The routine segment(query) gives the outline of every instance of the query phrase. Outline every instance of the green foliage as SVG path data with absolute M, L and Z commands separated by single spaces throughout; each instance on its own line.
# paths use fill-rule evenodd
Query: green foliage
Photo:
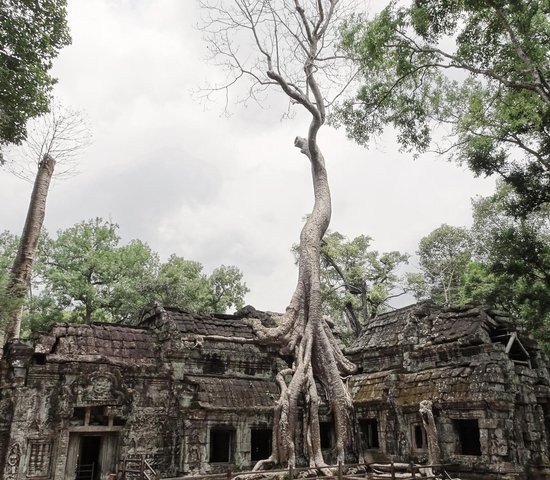
M 211 297 L 211 305 L 210 307 L 212 312 L 224 312 L 232 308 L 238 310 L 244 306 L 244 297 L 250 291 L 243 281 L 243 274 L 237 267 L 222 265 L 216 268 L 208 278 L 208 282 L 210 287 Z
M 550 344 L 550 208 L 545 208 L 521 218 L 512 217 L 509 213 L 508 205 L 517 201 L 515 192 L 505 185 L 500 185 L 493 196 L 479 199 L 473 203 L 474 223 L 472 229 L 472 234 L 475 241 L 477 261 L 469 265 L 464 279 L 463 292 L 464 301 L 482 301 L 506 310 L 521 318 L 527 328 L 539 338 Z
M 9 297 L 6 292 L 11 268 L 17 252 L 18 244 L 18 237 L 7 231 L 3 231 L 0 235 L 0 326 L 2 326 L 8 319 L 15 304 Z
M 550 349 L 550 210 L 547 206 L 522 217 L 516 217 L 510 214 L 510 205 L 517 202 L 517 193 L 508 185 L 500 182 L 494 195 L 473 201 L 473 227 L 469 230 L 443 225 L 421 240 L 418 252 L 422 274 L 408 274 L 409 289 L 414 292 L 417 299 L 430 298 L 436 302 L 444 304 L 482 303 L 511 313 L 532 333 Z
M 154 298 L 166 305 L 177 307 L 193 312 L 210 313 L 222 313 L 231 308 L 240 309 L 243 305 L 245 296 L 249 290 L 242 281 L 242 273 L 237 267 L 231 266 L 227 267 L 222 265 L 214 270 L 209 277 L 202 272 L 203 267 L 199 262 L 189 261 L 175 255 L 171 255 L 167 262 L 161 265 L 157 277 L 152 286 Z
M 403 7 L 393 2 L 371 21 L 355 17 L 347 22 L 342 35 L 343 47 L 356 59 L 362 73 L 362 84 L 355 96 L 342 104 L 332 119 L 335 125 L 345 125 L 348 135 L 364 146 L 388 124 L 396 129 L 400 146 L 407 151 L 423 152 L 432 147 L 467 165 L 477 175 L 500 175 L 519 193 L 509 207 L 516 216 L 523 216 L 550 201 L 550 6 L 547 0 L 519 1 L 415 0 L 411 6 Z M 433 135 L 435 126 L 444 126 L 447 141 L 437 145 Z
M 41 295 L 45 301 L 38 304 L 48 306 L 60 311 L 68 311 L 72 321 L 110 321 L 126 319 L 144 304 L 140 291 L 158 262 L 157 257 L 148 246 L 139 241 L 133 241 L 125 246 L 119 246 L 120 238 L 117 234 L 118 225 L 96 218 L 59 232 L 55 240 L 51 240 L 45 249 L 46 253 L 39 263 L 40 273 L 44 282 L 44 289 Z M 51 298 L 55 300 L 52 306 Z M 60 318 L 54 314 L 54 318 Z
M 428 235 L 421 239 L 418 252 L 420 267 L 423 273 L 425 285 L 422 286 L 420 278 L 410 277 L 412 283 L 417 282 L 412 289 L 419 293 L 423 289 L 434 302 L 446 305 L 454 305 L 460 303 L 460 289 L 463 276 L 472 256 L 472 248 L 470 234 L 466 229 L 443 224 Z
M 398 268 L 408 262 L 408 255 L 395 251 L 381 253 L 370 249 L 371 237 L 361 235 L 350 240 L 337 232 L 329 232 L 324 236 L 321 255 L 321 293 L 326 314 L 335 320 L 342 330 L 350 330 L 357 336 L 360 332 L 361 328 L 367 320 L 388 308 L 388 300 L 402 294 L 401 279 L 397 272 Z
M 0 145 L 8 143 L 20 143 L 26 136 L 25 125 L 28 119 L 47 112 L 49 107 L 49 94 L 55 81 L 48 73 L 52 65 L 52 61 L 58 54 L 60 49 L 71 42 L 66 21 L 66 0 L 3 0 L 0 9 Z
M 55 322 L 88 322 L 96 321 L 119 322 L 134 322 L 138 320 L 143 310 L 157 300 L 167 306 L 178 307 L 187 311 L 206 313 L 224 312 L 231 308 L 241 308 L 248 289 L 242 279 L 242 274 L 236 267 L 223 265 L 215 269 L 211 275 L 204 274 L 202 264 L 173 255 L 165 263 L 161 263 L 156 253 L 146 244 L 138 240 L 133 240 L 125 245 L 121 245 L 117 224 L 97 218 L 60 231 L 55 238 L 41 237 L 38 257 L 34 265 L 35 272 L 30 293 L 25 306 L 23 321 L 23 335 L 46 330 Z M 0 235 L 0 315 L 9 310 L 10 302 L 5 293 L 5 288 L 18 243 L 18 238 L 7 231 Z

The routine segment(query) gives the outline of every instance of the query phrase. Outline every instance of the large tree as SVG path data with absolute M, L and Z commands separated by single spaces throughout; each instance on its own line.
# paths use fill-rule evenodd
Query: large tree
M 441 304 L 483 303 L 512 313 L 525 328 L 532 333 L 548 347 L 550 342 L 550 209 L 543 207 L 522 217 L 511 215 L 509 206 L 517 202 L 517 191 L 503 182 L 498 182 L 496 194 L 473 200 L 473 224 L 471 229 L 442 225 L 421 240 L 418 252 L 422 273 L 408 273 L 410 288 L 418 299 L 429 299 Z
M 182 308 L 187 311 L 205 313 L 224 313 L 230 309 L 241 309 L 244 304 L 244 298 L 249 289 L 243 281 L 243 274 L 237 267 L 223 265 L 214 269 L 211 275 L 203 274 L 203 267 L 200 262 L 188 260 L 176 255 L 171 255 L 165 263 L 161 264 L 156 275 L 144 295 L 148 302 L 158 301 L 165 305 Z
M 357 337 L 368 320 L 387 309 L 391 300 L 406 293 L 404 282 L 397 270 L 408 262 L 408 255 L 395 251 L 381 253 L 371 248 L 371 238 L 362 234 L 350 240 L 338 232 L 327 232 L 323 239 L 321 254 L 321 290 L 324 312 L 338 323 L 344 324 L 343 332 L 350 332 Z
M 325 162 L 318 144 L 318 135 L 326 119 L 330 88 L 334 84 L 337 64 L 343 57 L 337 52 L 339 17 L 344 3 L 337 0 L 249 0 L 217 1 L 204 1 L 205 23 L 204 30 L 209 38 L 211 51 L 224 62 L 230 77 L 222 89 L 234 84 L 239 78 L 247 77 L 252 81 L 250 91 L 251 96 L 271 85 L 286 94 L 292 103 L 304 109 L 311 116 L 307 137 L 297 137 L 294 144 L 308 160 L 312 174 L 314 204 L 300 235 L 297 285 L 285 313 L 276 319 L 278 325 L 269 329 L 257 321 L 252 320 L 260 341 L 279 346 L 282 353 L 293 358 L 292 365 L 277 374 L 277 380 L 281 390 L 274 413 L 272 453 L 269 459 L 258 463 L 255 468 L 259 469 L 274 464 L 287 463 L 295 466 L 297 454 L 295 440 L 298 425 L 304 425 L 304 440 L 310 467 L 326 467 L 321 450 L 318 410 L 320 399 L 318 384 L 324 389 L 333 416 L 337 459 L 342 462 L 351 444 L 352 431 L 351 420 L 352 401 L 341 376 L 351 373 L 355 367 L 343 356 L 331 329 L 322 316 L 320 271 L 321 243 L 331 218 L 331 199 Z M 253 55 L 246 46 L 235 44 L 247 34 L 257 54 Z M 298 415 L 303 408 L 304 422 Z
M 462 299 L 460 294 L 463 278 L 468 265 L 472 258 L 472 243 L 470 233 L 467 228 L 455 227 L 443 224 L 421 239 L 417 253 L 421 270 L 423 275 L 425 293 L 434 302 L 445 305 L 456 305 L 461 303 Z
M 157 261 L 157 257 L 148 246 L 139 241 L 132 241 L 127 245 L 119 246 L 120 238 L 117 233 L 118 225 L 102 219 L 97 218 L 58 232 L 57 237 L 50 240 L 41 263 L 41 274 L 44 279 L 44 298 L 53 299 L 58 311 L 69 311 L 71 320 L 88 323 L 100 320 L 119 320 L 136 301 L 141 304 L 138 287 L 149 282 Z
M 0 7 L 0 161 L 2 157 L 2 147 L 9 143 L 21 143 L 26 137 L 26 124 L 29 119 L 45 113 L 49 110 L 49 94 L 56 80 L 48 74 L 54 60 L 61 48 L 71 43 L 66 18 L 66 0 L 2 0 Z
M 351 19 L 344 30 L 343 45 L 355 58 L 363 73 L 362 84 L 355 97 L 343 103 L 334 121 L 345 125 L 349 135 L 361 144 L 365 144 L 388 124 L 397 130 L 397 140 L 403 148 L 422 152 L 431 148 L 441 153 L 451 154 L 455 159 L 466 164 L 477 175 L 499 175 L 519 193 L 510 207 L 515 215 L 524 215 L 550 201 L 550 3 L 546 0 L 447 0 L 415 0 L 404 5 L 394 0 L 371 23 L 357 17 Z

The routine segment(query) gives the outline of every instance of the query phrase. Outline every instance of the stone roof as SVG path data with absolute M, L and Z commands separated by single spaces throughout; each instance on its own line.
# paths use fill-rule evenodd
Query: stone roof
M 459 340 L 464 341 L 475 338 L 474 343 L 482 343 L 488 341 L 487 332 L 491 329 L 504 324 L 509 325 L 512 321 L 501 313 L 469 305 L 453 308 L 445 308 L 426 302 L 413 305 L 380 315 L 369 321 L 361 335 L 351 349 L 370 349 L 408 345 L 448 343 Z
M 500 365 L 490 362 L 483 364 L 464 366 L 451 366 L 440 368 L 436 368 L 414 373 L 407 373 L 392 371 L 358 375 L 350 379 L 350 389 L 352 393 L 353 401 L 359 404 L 371 402 L 385 402 L 389 400 L 386 396 L 388 391 L 394 391 L 396 405 L 404 406 L 416 406 L 423 400 L 429 399 L 435 402 L 453 403 L 484 402 L 490 399 L 494 401 L 506 398 L 508 394 L 507 376 Z
M 197 389 L 196 400 L 199 406 L 206 409 L 227 410 L 272 409 L 279 396 L 278 388 L 274 381 L 252 378 L 247 379 L 239 378 L 223 377 L 197 376 L 187 375 L 186 380 L 190 383 L 195 384 Z
M 109 363 L 125 365 L 139 365 L 154 364 L 157 356 L 154 334 L 146 329 L 112 324 L 99 324 L 95 323 L 90 325 L 76 324 L 59 324 L 53 327 L 49 334 L 40 336 L 35 345 L 35 354 L 46 354 L 48 361 L 72 361 L 102 363 Z
M 212 335 L 227 337 L 255 338 L 253 328 L 244 321 L 241 316 L 218 314 L 212 315 L 191 313 L 175 308 L 167 308 L 167 307 L 144 319 L 140 324 L 146 326 L 150 325 L 156 321 L 161 316 L 164 322 L 172 322 L 176 327 L 184 336 L 195 335 L 207 336 Z

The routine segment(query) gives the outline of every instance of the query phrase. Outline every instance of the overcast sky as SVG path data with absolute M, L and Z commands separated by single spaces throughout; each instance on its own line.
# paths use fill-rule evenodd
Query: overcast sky
M 239 266 L 251 291 L 246 300 L 258 309 L 280 311 L 286 307 L 297 277 L 289 247 L 298 240 L 303 218 L 312 208 L 312 190 L 308 162 L 293 145 L 294 136 L 306 134 L 307 119 L 299 114 L 294 120 L 281 120 L 285 105 L 276 97 L 269 98 L 263 110 L 253 105 L 231 107 L 231 117 L 223 116 L 223 103 L 203 105 L 197 98 L 196 91 L 219 72 L 204 62 L 206 48 L 196 27 L 200 19 L 196 0 L 69 0 L 69 20 L 73 41 L 57 58 L 52 72 L 59 80 L 55 93 L 63 103 L 85 111 L 93 133 L 93 143 L 82 156 L 79 176 L 54 183 L 49 195 L 45 225 L 50 232 L 99 215 L 118 223 L 124 242 L 137 237 L 146 242 L 165 259 L 172 253 L 204 263 L 207 273 L 220 264 Z M 333 196 L 332 229 L 350 237 L 363 234 L 373 237 L 375 249 L 414 253 L 420 239 L 441 224 L 470 225 L 471 197 L 490 194 L 495 187 L 492 179 L 475 179 L 467 169 L 426 154 L 418 159 L 397 152 L 394 135 L 389 131 L 369 150 L 354 145 L 343 133 L 324 127 L 318 139 L 326 159 Z M 32 186 L 1 171 L 0 204 L 11 206 L 2 211 L 0 229 L 21 233 Z

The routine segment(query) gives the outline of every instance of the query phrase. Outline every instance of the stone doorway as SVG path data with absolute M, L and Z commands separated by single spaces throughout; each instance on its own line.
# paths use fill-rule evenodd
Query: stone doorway
M 101 433 L 70 433 L 66 469 L 65 480 L 107 480 L 110 474 L 115 474 L 118 457 L 118 433 Z
M 101 469 L 100 460 L 101 443 L 102 437 L 98 435 L 92 435 L 88 436 L 82 436 L 80 442 L 80 447 L 79 458 L 76 471 L 76 480 L 99 480 L 99 473 Z

